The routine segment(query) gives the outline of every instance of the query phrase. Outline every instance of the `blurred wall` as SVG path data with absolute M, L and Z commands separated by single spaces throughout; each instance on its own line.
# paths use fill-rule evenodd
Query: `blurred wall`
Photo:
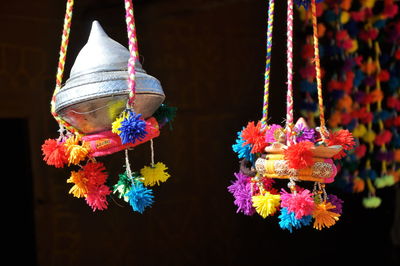
M 74 198 L 68 194 L 70 184 L 65 183 L 71 169 L 55 169 L 44 164 L 41 157 L 40 146 L 46 138 L 57 137 L 57 125 L 51 116 L 49 103 L 54 87 L 65 1 L 44 0 L 28 1 L 0 2 L 0 118 L 20 118 L 27 122 L 25 130 L 30 161 L 30 174 L 3 179 L 8 188 L 33 178 L 33 213 L 35 230 L 20 232 L 15 226 L 16 221 L 21 221 L 18 211 L 29 213 L 31 209 L 14 190 L 7 189 L 7 204 L 14 212 L 9 219 L 11 234 L 16 244 L 11 246 L 9 254 L 17 254 L 21 260 L 24 252 L 33 253 L 30 257 L 37 261 L 37 265 L 247 265 L 264 264 L 277 265 L 330 263 L 375 261 L 389 264 L 399 260 L 391 243 L 389 232 L 393 222 L 394 191 L 388 191 L 384 206 L 375 212 L 362 209 L 359 198 L 352 195 L 343 195 L 346 201 L 343 218 L 334 228 L 321 232 L 308 228 L 292 234 L 278 228 L 276 217 L 265 220 L 257 216 L 247 217 L 236 213 L 233 199 L 226 189 L 238 168 L 238 161 L 231 150 L 237 132 L 249 121 L 260 119 L 261 114 L 265 52 L 266 13 L 267 1 L 249 0 L 145 0 L 135 2 L 139 50 L 144 69 L 161 81 L 169 104 L 178 107 L 178 113 L 171 132 L 166 126 L 155 142 L 156 161 L 166 162 L 172 177 L 168 182 L 154 189 L 156 203 L 142 215 L 132 212 L 130 206 L 116 198 L 109 200 L 109 210 L 92 212 L 83 200 Z M 125 45 L 127 44 L 123 0 L 76 0 L 64 82 L 75 57 L 86 41 L 92 20 L 97 18 L 110 37 Z M 271 90 L 271 123 L 282 123 L 284 116 L 285 72 L 285 7 L 283 2 L 277 2 Z M 99 159 L 107 165 L 111 180 L 117 182 L 117 175 L 124 171 L 122 153 Z M 150 146 L 145 144 L 131 152 L 132 167 L 137 170 L 150 162 Z M 18 248 L 27 235 L 35 239 L 34 245 Z M 19 154 L 7 159 L 5 165 L 18 160 Z M 9 126 L 4 122 L 1 129 L 11 134 Z M 22 220 L 28 229 L 29 220 Z M 13 168 L 22 167 L 17 162 Z

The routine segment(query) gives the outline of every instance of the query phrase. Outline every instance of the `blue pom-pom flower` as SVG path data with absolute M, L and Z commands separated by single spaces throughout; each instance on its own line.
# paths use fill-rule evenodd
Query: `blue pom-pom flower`
M 154 200 L 153 192 L 152 190 L 145 187 L 142 182 L 134 182 L 131 187 L 130 191 L 124 195 L 128 197 L 130 205 L 132 206 L 133 210 L 139 212 L 139 213 L 143 213 L 146 207 L 149 207 L 153 204 Z
M 122 119 L 118 120 L 118 119 L 114 122 L 113 127 L 116 128 L 116 132 L 120 136 L 122 144 L 133 143 L 137 140 L 143 140 L 147 134 L 146 129 L 146 122 L 142 119 L 141 114 L 137 114 L 130 110 L 128 110 L 126 115 L 124 115 Z
M 292 234 L 293 229 L 298 229 L 302 227 L 303 226 L 309 226 L 312 220 L 312 216 L 310 215 L 304 216 L 300 219 L 297 219 L 294 212 L 288 212 L 288 208 L 283 208 L 281 209 L 281 213 L 279 216 L 280 221 L 279 224 L 282 229 L 286 229 L 289 230 Z
M 239 159 L 245 158 L 247 160 L 253 163 L 255 159 L 255 155 L 251 153 L 251 149 L 252 149 L 251 145 L 249 144 L 244 145 L 245 141 L 242 137 L 241 135 L 241 131 L 237 133 L 238 136 L 236 140 L 236 143 L 232 145 L 232 147 L 233 151 L 237 153 Z

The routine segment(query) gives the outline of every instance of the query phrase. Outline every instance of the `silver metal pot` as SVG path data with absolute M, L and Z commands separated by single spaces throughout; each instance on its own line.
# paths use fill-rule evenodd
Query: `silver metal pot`
M 71 70 L 70 77 L 65 84 L 56 95 L 55 108 L 56 112 L 66 121 L 83 133 L 88 134 L 111 130 L 111 124 L 120 113 L 125 109 L 129 94 L 127 65 L 130 54 L 128 50 L 123 46 L 109 37 L 104 31 L 98 21 L 93 21 L 89 38 L 86 44 L 79 53 Z M 134 106 L 135 113 L 141 113 L 143 118 L 147 118 L 153 115 L 153 114 L 165 99 L 165 95 L 159 81 L 145 72 L 138 60 L 135 64 L 136 80 L 136 98 Z

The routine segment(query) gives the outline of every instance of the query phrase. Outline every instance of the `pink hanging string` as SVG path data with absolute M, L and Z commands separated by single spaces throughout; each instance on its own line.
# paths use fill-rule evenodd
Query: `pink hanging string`
M 288 0 L 287 11 L 287 102 L 286 119 L 287 141 L 287 145 L 293 144 L 292 132 L 292 128 L 294 119 L 293 114 L 293 87 L 292 83 L 293 79 L 293 0 Z
M 127 103 L 127 107 L 133 109 L 134 102 L 136 97 L 136 93 L 135 88 L 136 84 L 135 79 L 136 81 L 135 72 L 135 63 L 138 58 L 138 48 L 137 43 L 136 30 L 134 16 L 134 11 L 133 7 L 132 0 L 125 0 L 126 19 L 129 49 L 130 53 L 130 57 L 128 63 L 128 85 L 130 90 L 129 97 Z

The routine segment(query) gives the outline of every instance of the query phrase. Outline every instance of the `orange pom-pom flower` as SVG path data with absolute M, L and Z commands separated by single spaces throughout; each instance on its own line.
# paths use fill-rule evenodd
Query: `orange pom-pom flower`
M 323 202 L 323 203 L 316 205 L 316 207 L 313 213 L 313 216 L 315 219 L 313 227 L 318 230 L 320 230 L 324 228 L 325 227 L 329 228 L 333 225 L 339 220 L 340 214 L 330 211 L 331 210 L 337 208 L 334 206 L 329 202 Z
M 86 197 L 88 190 L 87 185 L 87 181 L 88 181 L 84 174 L 85 173 L 81 170 L 77 172 L 73 171 L 72 170 L 70 178 L 67 181 L 67 183 L 72 183 L 75 185 L 70 189 L 69 193 L 75 195 L 73 196 L 79 198 Z

